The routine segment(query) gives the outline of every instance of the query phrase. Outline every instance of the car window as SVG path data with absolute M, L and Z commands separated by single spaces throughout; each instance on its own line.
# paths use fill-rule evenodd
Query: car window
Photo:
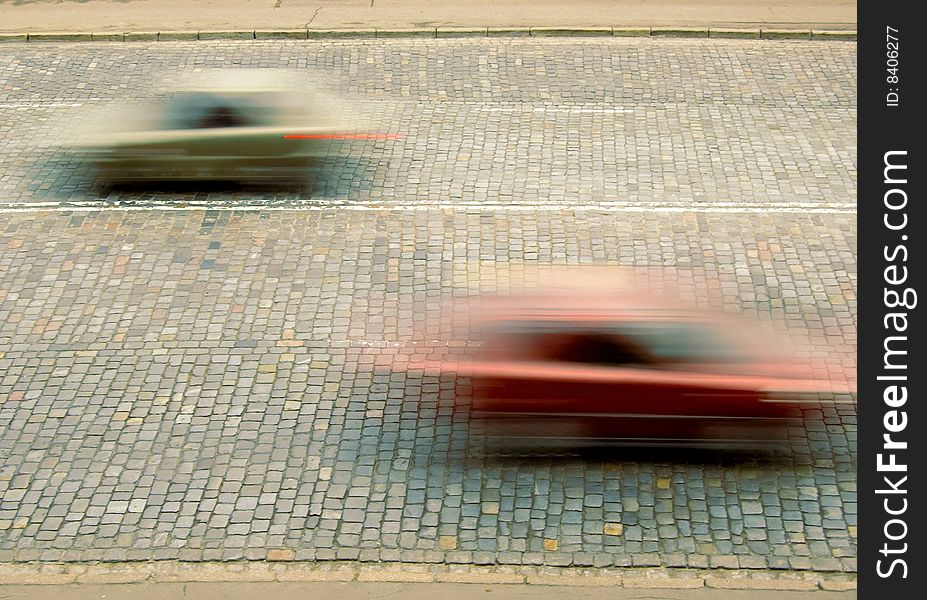
M 180 95 L 169 99 L 164 107 L 161 128 L 167 130 L 200 129 L 258 126 L 270 124 L 276 116 L 277 110 L 270 102 L 261 102 L 259 98 L 239 97 L 228 97 L 198 93 Z
M 594 324 L 548 321 L 513 321 L 494 325 L 490 333 L 491 348 L 511 349 L 523 359 L 603 365 L 646 365 L 654 363 L 652 357 L 638 341 Z
M 518 355 L 531 360 L 550 360 L 596 364 L 629 364 L 658 366 L 665 364 L 721 362 L 741 362 L 748 358 L 742 349 L 715 327 L 697 322 L 649 321 L 604 323 L 561 322 L 540 320 L 536 321 L 514 321 L 498 324 L 492 328 L 492 335 L 504 341 L 504 347 L 515 348 Z
M 647 353 L 632 341 L 621 336 L 592 332 L 573 332 L 571 333 L 553 334 L 545 336 L 541 339 L 539 349 L 542 355 L 549 360 L 576 363 L 603 365 L 646 365 L 652 362 Z
M 240 127 L 247 125 L 246 121 L 236 108 L 226 105 L 218 105 L 207 110 L 203 116 L 194 123 L 192 128 L 198 129 L 215 128 Z
M 191 129 L 208 115 L 210 110 L 214 109 L 221 100 L 211 96 L 199 94 L 190 94 L 175 97 L 168 99 L 164 107 L 161 126 L 162 129 L 171 130 Z
M 742 359 L 741 352 L 713 328 L 699 323 L 658 322 L 624 323 L 618 328 L 622 334 L 632 337 L 660 362 L 733 362 Z

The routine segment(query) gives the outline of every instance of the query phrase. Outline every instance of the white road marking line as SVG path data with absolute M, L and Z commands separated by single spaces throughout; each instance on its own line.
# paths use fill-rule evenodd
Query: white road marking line
M 3 103 L 0 103 L 0 108 L 22 109 L 41 108 L 75 107 L 83 106 L 84 102 L 7 102 Z
M 857 214 L 856 203 L 784 203 L 750 204 L 731 202 L 718 202 L 687 204 L 675 203 L 644 203 L 634 204 L 600 203 L 581 204 L 569 203 L 520 203 L 476 202 L 409 204 L 361 203 L 355 204 L 323 200 L 270 204 L 199 201 L 184 201 L 170 202 L 148 201 L 135 203 L 109 204 L 103 201 L 47 202 L 27 202 L 0 204 L 0 213 L 59 212 L 76 212 L 89 213 L 109 211 L 229 211 L 253 212 L 258 211 L 320 211 L 335 210 L 355 212 L 418 212 L 444 210 L 510 212 L 550 211 L 565 212 L 572 211 L 622 213 L 728 213 L 732 214 L 775 213 L 820 214 Z
M 548 113 L 568 113 L 591 114 L 630 114 L 634 112 L 632 109 L 613 108 L 559 107 L 537 107 L 527 106 L 523 107 L 479 106 L 475 106 L 476 110 L 486 112 L 525 112 Z

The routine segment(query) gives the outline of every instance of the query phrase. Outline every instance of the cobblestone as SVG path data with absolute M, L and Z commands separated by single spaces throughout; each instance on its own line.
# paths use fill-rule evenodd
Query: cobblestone
M 852 367 L 855 350 L 855 215 L 833 203 L 855 201 L 855 48 L 845 44 L 656 39 L 534 40 L 489 38 L 481 41 L 270 41 L 68 46 L 3 44 L 0 53 L 0 338 L 0 404 L 0 561 L 371 561 L 442 564 L 724 568 L 853 571 L 856 539 L 855 404 L 819 411 L 786 457 L 635 453 L 508 460 L 470 455 L 466 420 L 467 387 L 415 373 L 388 374 L 373 366 L 415 335 L 422 316 L 451 298 L 509 290 L 547 264 L 643 268 L 658 265 L 682 280 L 685 289 L 727 309 L 783 321 L 811 345 L 825 341 L 845 349 L 831 359 Z M 337 91 L 356 97 L 375 119 L 406 135 L 402 141 L 362 143 L 329 169 L 312 197 L 291 191 L 237 190 L 115 191 L 100 199 L 81 191 L 89 177 L 73 159 L 49 149 L 60 122 L 122 94 L 143 93 L 143 83 L 170 68 L 207 68 L 230 65 L 285 66 L 327 72 Z M 440 331 L 416 345 L 416 359 L 453 357 L 461 348 L 440 343 Z M 818 75 L 812 86 L 795 78 L 812 67 Z M 58 211 L 20 210 L 43 202 Z M 291 577 L 332 577 L 309 571 Z

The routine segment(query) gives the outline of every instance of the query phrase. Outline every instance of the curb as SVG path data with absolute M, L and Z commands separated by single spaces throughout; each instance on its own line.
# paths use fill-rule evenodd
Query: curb
M 658 37 L 690 37 L 705 38 L 710 37 L 710 29 L 686 28 L 652 28 L 651 32 L 651 36 Z
M 82 42 L 157 41 L 305 39 L 447 38 L 514 37 L 655 37 L 756 39 L 779 40 L 857 41 L 857 31 L 850 30 L 692 28 L 680 27 L 639 28 L 601 27 L 446 27 L 433 28 L 370 29 L 343 29 L 321 30 L 305 29 L 273 30 L 185 31 L 106 33 L 0 33 L 0 42 Z
M 489 35 L 487 27 L 479 28 L 454 27 L 452 28 L 436 28 L 436 37 L 441 38 L 455 38 L 478 37 L 486 37 Z
M 811 40 L 811 31 L 780 29 L 769 29 L 767 30 L 761 30 L 761 37 L 764 39 L 794 39 Z
M 757 29 L 738 29 L 718 28 L 718 29 L 709 29 L 709 37 L 714 38 L 747 39 L 757 39 L 761 38 L 761 30 Z M 855 40 L 855 31 L 852 39 Z
M 181 562 L 175 561 L 80 563 L 0 563 L 0 585 L 35 585 L 220 582 L 307 582 L 318 581 L 339 582 L 362 581 L 370 582 L 475 583 L 479 584 L 554 585 L 581 587 L 618 587 L 640 589 L 694 589 L 701 588 L 749 590 L 830 591 L 849 591 L 857 589 L 856 575 L 813 572 L 666 568 L 605 568 L 601 569 L 515 566 L 486 566 L 403 563 L 316 562 L 269 560 L 246 562 Z

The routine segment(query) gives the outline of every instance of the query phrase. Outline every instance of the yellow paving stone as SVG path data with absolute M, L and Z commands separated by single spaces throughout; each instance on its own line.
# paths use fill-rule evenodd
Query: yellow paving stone
M 287 348 L 300 347 L 304 346 L 304 342 L 301 340 L 279 340 L 276 344 L 277 347 L 283 347 Z
M 606 523 L 603 528 L 604 534 L 614 536 L 618 536 L 622 535 L 623 531 L 623 525 L 620 523 Z

